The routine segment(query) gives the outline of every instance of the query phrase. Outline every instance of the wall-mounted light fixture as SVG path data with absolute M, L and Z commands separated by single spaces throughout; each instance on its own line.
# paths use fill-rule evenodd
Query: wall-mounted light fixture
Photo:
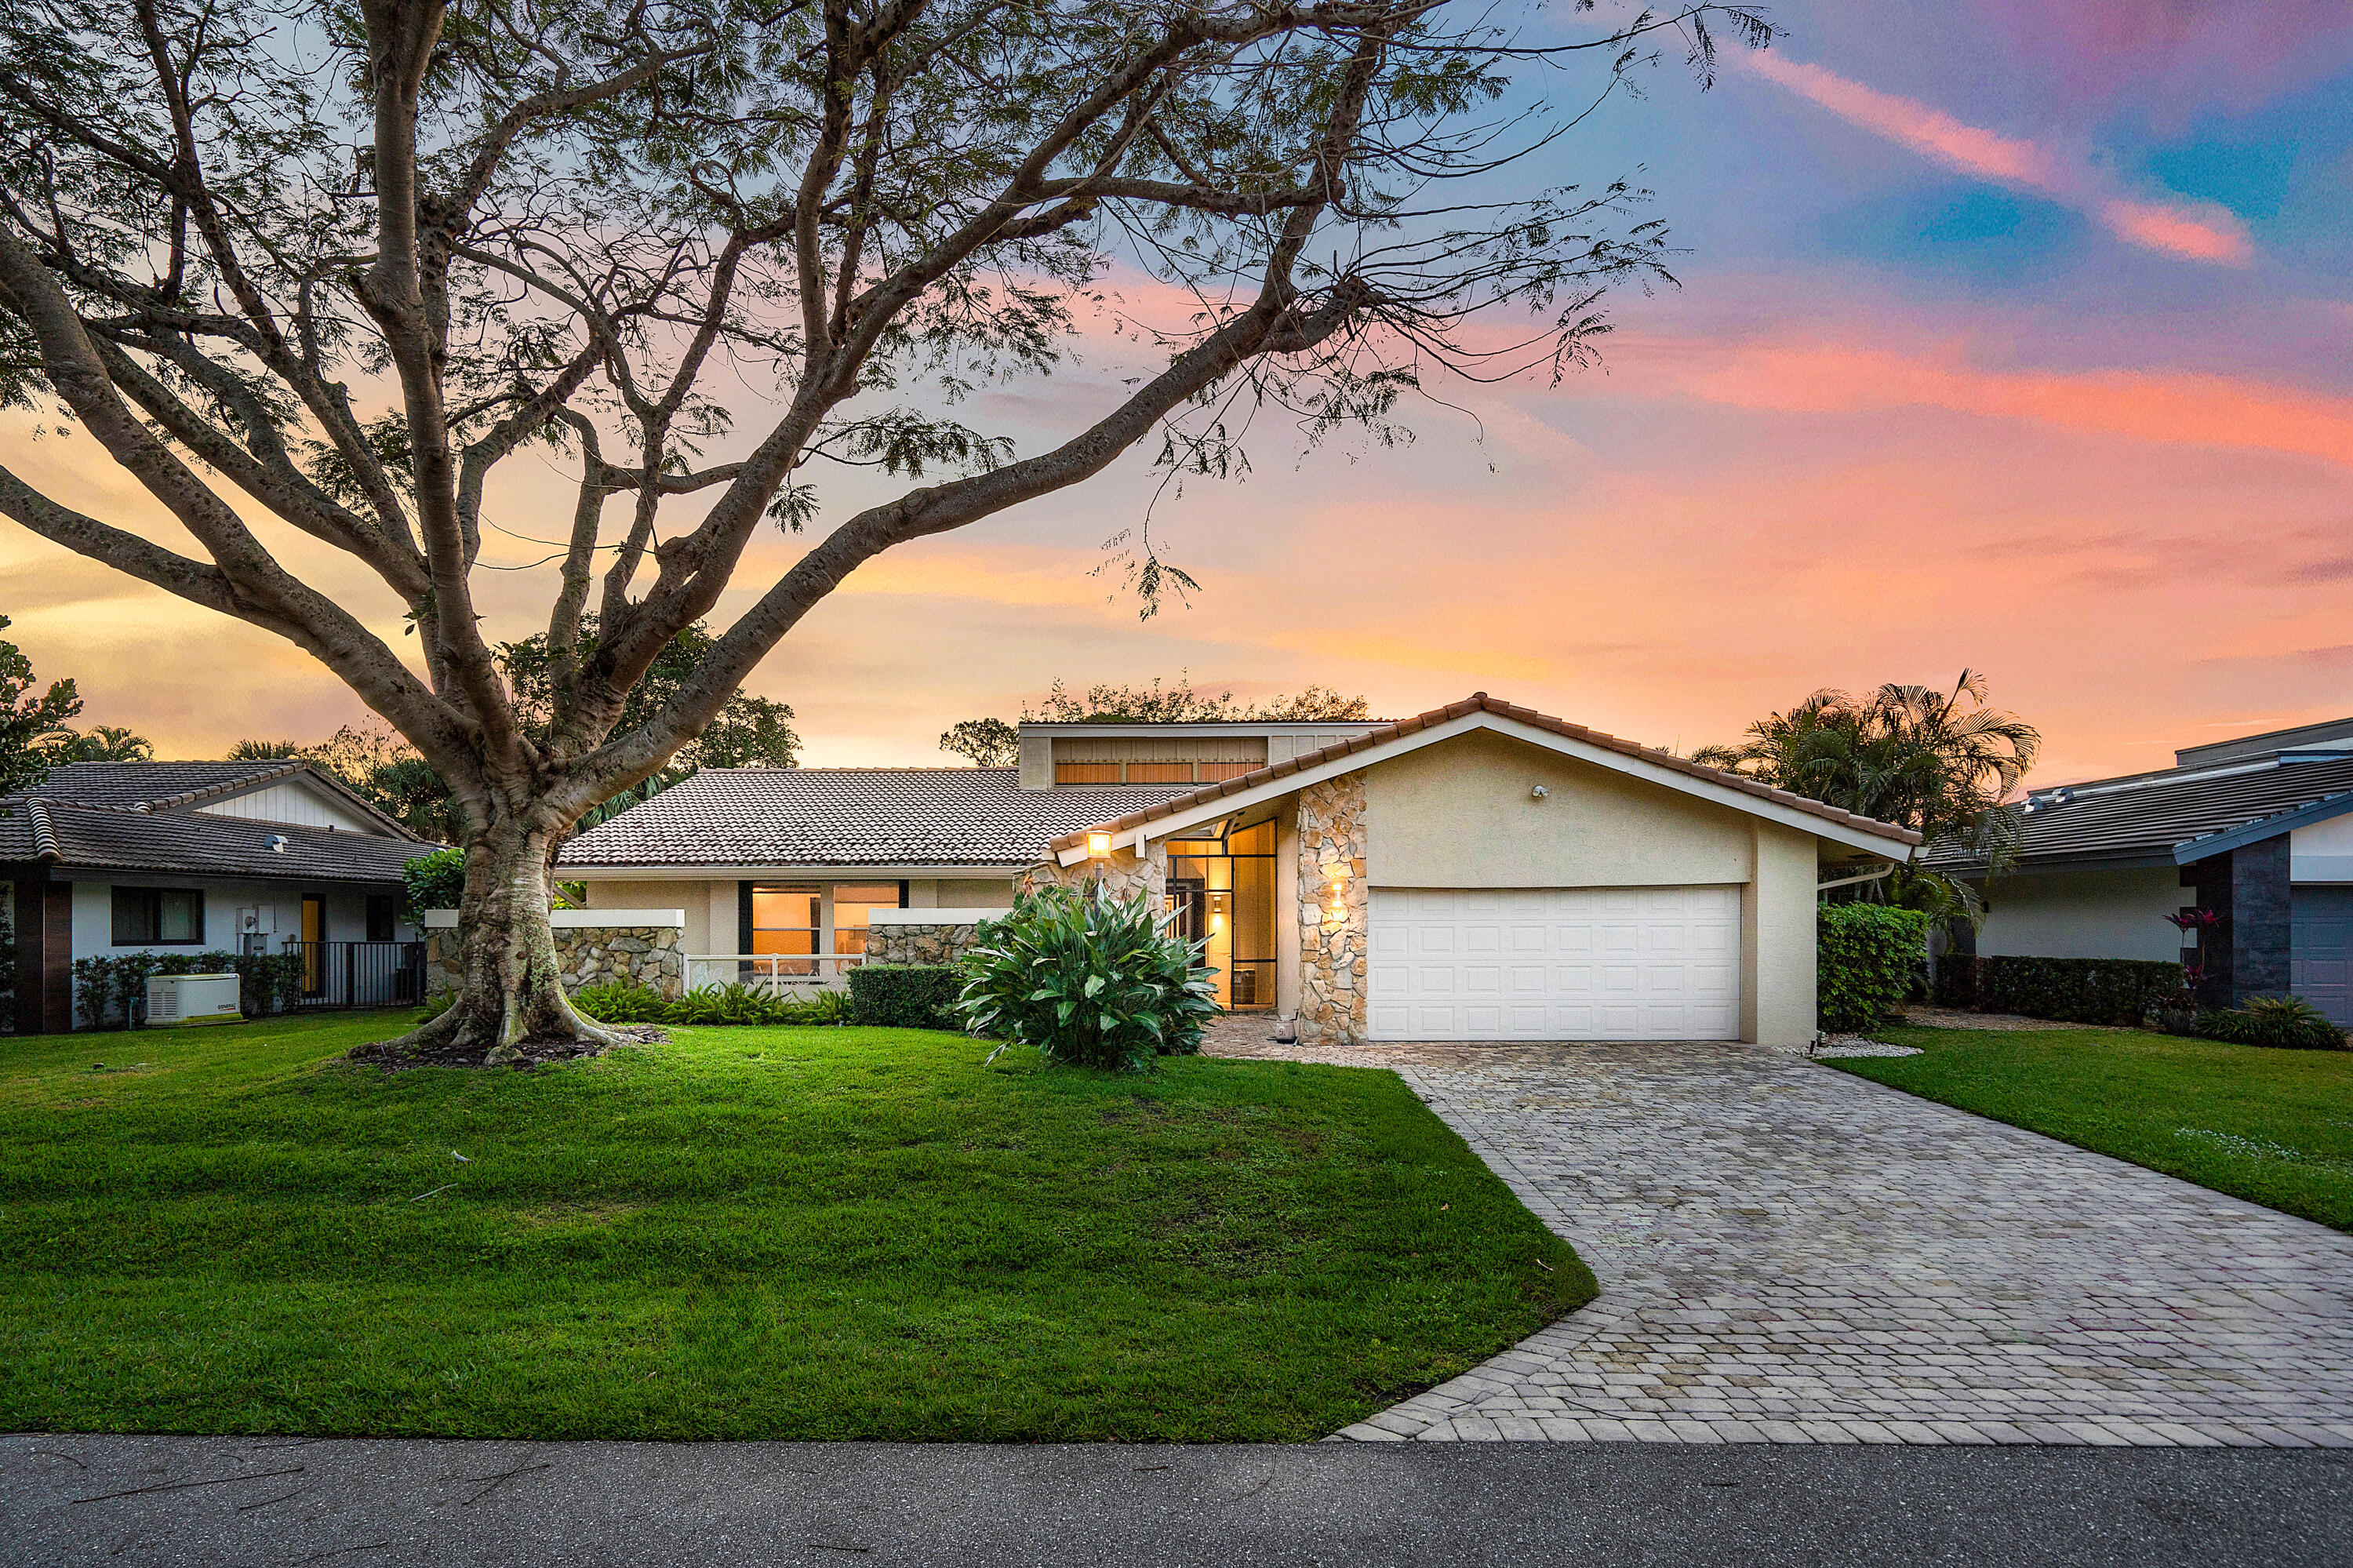
M 1346 918 L 1345 881 L 1346 873 L 1342 867 L 1335 866 L 1327 870 L 1329 901 L 1328 918 L 1335 923 L 1344 922 Z
M 1101 859 L 1108 857 L 1112 848 L 1111 835 L 1108 832 L 1093 831 L 1087 834 L 1087 850 L 1091 858 Z
M 1224 927 L 1228 896 L 1225 893 L 1212 893 L 1210 896 L 1211 931 L 1221 931 Z

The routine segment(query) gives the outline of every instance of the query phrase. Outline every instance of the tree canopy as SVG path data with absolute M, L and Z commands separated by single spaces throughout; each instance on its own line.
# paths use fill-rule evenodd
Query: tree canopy
M 1082 694 L 1071 692 L 1060 680 L 1035 706 L 1024 704 L 1023 722 L 1134 724 L 1233 721 L 1299 722 L 1367 719 L 1370 711 L 1365 696 L 1345 696 L 1330 687 L 1311 684 L 1293 695 L 1275 697 L 1257 704 L 1238 703 L 1230 691 L 1214 694 L 1197 690 L 1182 673 L 1173 683 L 1155 677 L 1149 686 L 1096 683 Z M 961 721 L 940 736 L 940 749 L 966 758 L 975 767 L 1009 767 L 1018 762 L 1018 738 L 1016 726 L 994 717 Z
M 61 734 L 69 734 L 67 722 L 79 715 L 83 705 L 71 677 L 54 682 L 40 691 L 30 661 L 13 641 L 0 641 L 0 794 L 17 792 L 41 783 L 56 761 L 53 744 Z M 0 613 L 0 631 L 12 625 L 9 618 Z

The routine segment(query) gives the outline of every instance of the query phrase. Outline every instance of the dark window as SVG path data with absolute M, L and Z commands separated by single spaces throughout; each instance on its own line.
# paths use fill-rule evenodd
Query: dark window
M 368 895 L 366 906 L 366 939 L 372 943 L 395 940 L 396 900 L 391 895 Z
M 112 941 L 115 946 L 200 944 L 204 938 L 204 906 L 201 889 L 158 889 L 115 886 L 112 890 Z

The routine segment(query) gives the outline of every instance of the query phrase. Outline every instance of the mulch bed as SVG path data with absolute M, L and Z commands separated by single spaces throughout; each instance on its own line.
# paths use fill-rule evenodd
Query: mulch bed
M 386 1041 L 364 1044 L 347 1053 L 347 1059 L 377 1066 L 389 1073 L 424 1066 L 487 1066 L 487 1049 L 479 1046 L 460 1048 L 454 1043 L 417 1047 Z M 613 1047 L 602 1043 L 568 1037 L 548 1037 L 520 1041 L 499 1065 L 525 1070 L 602 1054 Z M 606 1025 L 619 1040 L 615 1044 L 654 1044 L 669 1039 L 668 1032 L 659 1025 Z

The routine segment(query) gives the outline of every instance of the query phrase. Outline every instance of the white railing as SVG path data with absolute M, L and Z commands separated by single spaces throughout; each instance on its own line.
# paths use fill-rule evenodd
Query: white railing
M 689 954 L 685 956 L 685 982 L 688 990 L 741 984 L 787 996 L 815 990 L 845 989 L 847 972 L 863 960 L 860 955 L 811 955 Z

